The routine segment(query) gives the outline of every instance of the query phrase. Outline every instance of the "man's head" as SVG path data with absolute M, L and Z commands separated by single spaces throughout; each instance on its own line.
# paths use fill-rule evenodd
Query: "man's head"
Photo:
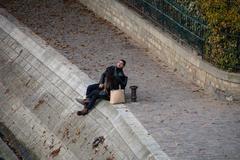
M 117 68 L 118 68 L 122 69 L 122 67 L 123 69 L 126 64 L 126 61 L 122 59 L 121 59 L 117 62 L 117 66 L 116 64 Z

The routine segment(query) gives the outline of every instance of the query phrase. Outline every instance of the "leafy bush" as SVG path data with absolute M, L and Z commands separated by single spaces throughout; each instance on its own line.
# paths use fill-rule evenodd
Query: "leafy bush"
M 208 61 L 222 69 L 230 71 L 240 71 L 236 67 L 240 65 L 240 5 L 240 0 L 181 0 L 177 0 L 180 4 L 185 6 L 193 15 L 202 17 L 207 23 L 208 30 L 205 34 L 204 58 Z

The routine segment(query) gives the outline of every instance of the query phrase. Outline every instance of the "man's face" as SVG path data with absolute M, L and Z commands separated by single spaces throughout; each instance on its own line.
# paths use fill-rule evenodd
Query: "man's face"
M 116 66 L 118 67 L 116 68 L 121 68 L 121 70 L 124 66 L 124 65 L 123 61 L 120 60 L 118 61 Z

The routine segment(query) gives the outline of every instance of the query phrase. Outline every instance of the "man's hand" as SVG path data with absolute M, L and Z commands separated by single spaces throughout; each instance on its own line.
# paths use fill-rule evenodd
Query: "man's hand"
M 104 86 L 104 84 L 99 84 L 99 88 L 103 88 Z

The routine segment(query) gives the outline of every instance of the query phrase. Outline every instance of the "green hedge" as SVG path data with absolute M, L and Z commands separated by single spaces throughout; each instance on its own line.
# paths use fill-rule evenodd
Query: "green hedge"
M 220 68 L 228 71 L 232 71 L 239 72 L 240 70 L 239 65 L 240 67 L 240 5 L 240 0 L 197 0 L 177 0 L 178 3 L 186 7 L 192 15 L 203 18 L 206 22 L 208 27 L 208 32 L 206 32 L 204 36 L 205 38 L 205 43 L 203 47 L 204 49 L 204 59 L 215 65 Z

